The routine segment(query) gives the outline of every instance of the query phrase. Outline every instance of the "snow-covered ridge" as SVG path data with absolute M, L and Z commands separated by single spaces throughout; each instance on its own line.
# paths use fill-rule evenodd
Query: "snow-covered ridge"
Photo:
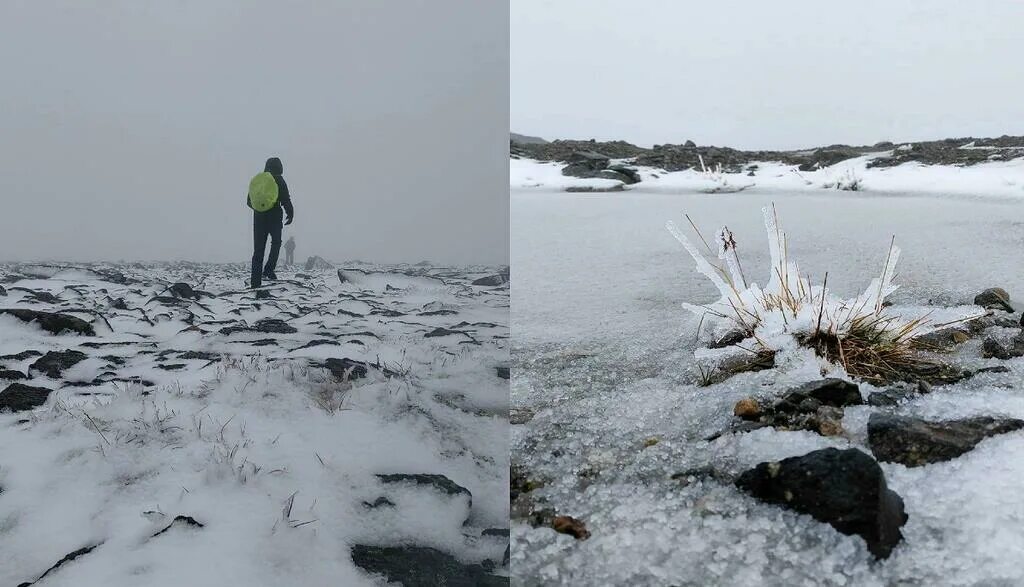
M 863 191 L 886 193 L 936 193 L 975 196 L 1024 197 L 1024 158 L 989 162 L 963 167 L 948 165 L 927 165 L 908 163 L 892 167 L 868 167 L 869 162 L 889 152 L 880 152 L 861 156 L 812 171 L 799 171 L 798 166 L 770 161 L 756 162 L 743 166 L 740 172 L 691 169 L 669 172 L 654 167 L 634 166 L 642 181 L 629 186 L 613 179 L 569 177 L 561 174 L 564 163 L 539 161 L 525 158 L 510 159 L 510 188 L 517 190 L 562 191 L 570 190 L 623 191 L 639 193 L 712 193 L 743 191 L 803 191 L 821 193 L 827 190 L 847 190 L 852 188 Z
M 0 308 L 27 311 L 0 315 L 0 572 L 0 585 L 15 585 L 44 577 L 44 585 L 372 585 L 403 557 L 468 576 L 508 584 L 502 558 L 508 546 L 508 285 L 497 278 L 491 286 L 472 283 L 502 270 L 370 265 L 278 273 L 283 279 L 268 286 L 272 298 L 260 301 L 242 286 L 248 270 L 243 265 L 175 264 L 43 267 L 0 265 Z M 43 322 L 46 313 L 58 313 L 62 322 Z

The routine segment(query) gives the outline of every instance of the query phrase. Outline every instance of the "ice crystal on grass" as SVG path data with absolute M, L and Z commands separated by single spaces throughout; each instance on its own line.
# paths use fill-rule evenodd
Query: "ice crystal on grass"
M 714 236 L 715 251 L 687 218 L 704 247 L 722 262 L 719 266 L 708 260 L 697 246 L 670 220 L 666 227 L 696 261 L 696 269 L 711 280 L 722 296 L 718 301 L 707 305 L 682 304 L 710 325 L 717 340 L 728 334 L 745 339 L 737 347 L 746 352 L 776 353 L 792 354 L 808 348 L 833 365 L 841 365 L 850 375 L 877 381 L 899 379 L 905 374 L 931 364 L 915 348 L 914 339 L 935 330 L 980 317 L 984 312 L 974 306 L 947 309 L 935 308 L 916 312 L 886 307 L 885 301 L 899 286 L 893 283 L 901 250 L 891 241 L 881 272 L 860 295 L 850 299 L 839 298 L 829 291 L 827 272 L 820 285 L 814 285 L 809 277 L 801 274 L 798 265 L 789 255 L 788 238 L 773 207 L 763 209 L 771 263 L 767 285 L 763 288 L 747 279 L 742 269 L 732 233 L 725 226 Z M 697 358 L 713 358 L 736 349 L 708 351 L 702 348 Z

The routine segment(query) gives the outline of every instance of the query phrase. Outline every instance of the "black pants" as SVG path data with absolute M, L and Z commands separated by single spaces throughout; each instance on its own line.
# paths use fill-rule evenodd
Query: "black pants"
M 281 245 L 282 225 L 282 211 L 276 208 L 266 212 L 254 212 L 253 230 L 254 238 L 254 253 L 252 258 L 251 275 L 251 288 L 261 287 L 263 275 L 275 272 Z M 263 260 L 268 236 L 272 239 L 270 249 L 265 266 Z

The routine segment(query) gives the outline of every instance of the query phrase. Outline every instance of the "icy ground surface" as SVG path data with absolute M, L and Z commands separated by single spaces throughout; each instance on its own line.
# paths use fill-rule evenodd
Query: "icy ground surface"
M 685 211 L 707 235 L 726 223 L 734 233 L 745 271 L 760 282 L 767 281 L 768 256 L 760 209 L 774 201 L 790 235 L 790 251 L 805 273 L 820 279 L 826 270 L 837 295 L 854 296 L 880 270 L 893 233 L 902 250 L 894 304 L 966 304 L 985 287 L 1002 286 L 1019 302 L 1024 296 L 1024 275 L 1018 270 L 1024 237 L 1024 208 L 998 199 L 854 194 L 849 192 L 705 195 L 571 194 L 533 190 L 512 192 L 512 264 L 516 273 L 512 304 L 513 350 L 512 408 L 535 413 L 526 424 L 512 426 L 513 457 L 546 486 L 533 491 L 558 513 L 582 519 L 593 535 L 583 542 L 545 528 L 514 522 L 512 562 L 517 584 L 638 585 L 867 585 L 1024 585 L 1024 433 L 993 436 L 959 459 L 912 469 L 881 463 L 889 485 L 904 498 L 909 520 L 902 530 L 905 538 L 888 561 L 874 562 L 860 537 L 846 536 L 811 518 L 756 501 L 725 483 L 699 480 L 685 487 L 670 475 L 710 463 L 730 473 L 828 446 L 865 448 L 866 421 L 874 406 L 848 407 L 843 424 L 850 438 L 827 438 L 808 432 L 781 432 L 770 428 L 703 441 L 728 426 L 735 401 L 752 394 L 775 393 L 819 377 L 813 368 L 743 374 L 711 387 L 697 387 L 693 356 L 696 320 L 679 306 L 681 302 L 710 303 L 719 295 L 662 225 L 669 219 L 686 228 Z M 981 375 L 896 406 L 897 413 L 935 419 L 987 415 L 1024 418 L 1024 360 L 981 360 L 977 338 L 962 345 L 953 359 L 966 366 L 1006 364 L 1012 372 Z
M 470 281 L 497 272 L 485 267 L 457 269 L 416 266 L 347 265 L 344 284 L 334 269 L 281 271 L 267 301 L 243 289 L 248 269 L 239 265 L 133 265 L 92 267 L 115 272 L 101 275 L 87 268 L 0 265 L 0 307 L 66 312 L 92 323 L 97 336 L 55 335 L 6 314 L 0 317 L 0 366 L 32 376 L 21 383 L 53 390 L 44 405 L 28 412 L 0 413 L 0 585 L 33 581 L 65 555 L 89 546 L 99 546 L 47 575 L 38 585 L 170 586 L 187 585 L 375 585 L 380 581 L 352 565 L 350 546 L 411 544 L 435 548 L 469 564 L 495 561 L 498 575 L 507 541 L 482 531 L 508 528 L 508 381 L 497 374 L 509 361 L 509 286 L 473 286 Z M 15 359 L 9 354 L 79 349 L 88 357 L 54 378 L 28 369 L 36 358 Z M 376 474 L 441 474 L 471 492 L 473 501 L 416 483 L 382 484 Z M 370 363 L 365 378 L 320 367 L 330 358 Z M 220 330 L 255 325 L 264 319 L 280 319 L 294 333 Z M 201 290 L 199 300 L 175 298 L 166 290 L 177 281 Z M 389 504 L 369 507 L 383 497 Z M 176 517 L 188 515 L 198 526 Z

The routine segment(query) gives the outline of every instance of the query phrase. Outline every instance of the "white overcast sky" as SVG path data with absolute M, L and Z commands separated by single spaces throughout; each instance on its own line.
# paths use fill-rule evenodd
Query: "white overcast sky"
M 994 0 L 970 2 L 939 0 L 806 1 L 802 0 L 690 2 L 675 0 L 511 0 L 511 130 L 544 138 L 623 139 L 642 145 L 685 142 L 752 148 L 799 148 L 837 143 L 870 144 L 883 140 L 917 140 L 1024 133 L 1024 1 Z
M 91 260 L 184 259 L 242 262 L 252 256 L 251 213 L 243 204 L 248 181 L 269 156 L 280 156 L 296 207 L 296 221 L 285 233 L 296 236 L 298 259 L 314 254 L 337 260 L 416 261 L 424 259 L 449 263 L 508 263 L 508 14 L 503 3 L 472 0 L 277 1 L 263 0 L 1 0 L 0 5 L 0 52 L 3 56 L 0 97 L 0 260 L 45 259 Z

